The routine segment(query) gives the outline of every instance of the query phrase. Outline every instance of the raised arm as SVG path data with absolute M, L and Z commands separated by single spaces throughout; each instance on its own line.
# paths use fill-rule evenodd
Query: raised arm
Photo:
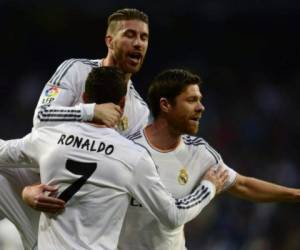
M 167 227 L 174 228 L 179 226 L 195 218 L 208 204 L 214 197 L 217 192 L 221 190 L 228 177 L 227 171 L 220 168 L 216 171 L 215 169 L 210 170 L 209 172 L 201 182 L 199 186 L 190 194 L 180 199 L 174 199 L 170 193 L 166 189 L 160 180 L 159 176 L 150 156 L 141 159 L 136 169 L 136 173 L 129 187 L 132 196 L 155 216 L 159 220 Z
M 256 202 L 279 202 L 283 201 L 288 202 L 288 201 L 295 202 L 300 202 L 300 189 L 290 188 L 269 182 L 254 178 L 241 175 L 237 175 L 235 183 L 228 189 L 229 193 L 240 198 L 241 198 Z

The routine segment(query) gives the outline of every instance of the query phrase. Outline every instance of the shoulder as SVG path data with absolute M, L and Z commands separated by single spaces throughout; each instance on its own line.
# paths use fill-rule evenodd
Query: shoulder
M 99 60 L 88 59 L 82 58 L 71 58 L 69 59 L 68 59 L 62 62 L 60 66 L 64 66 L 65 68 L 70 67 L 74 65 L 86 65 L 94 67 L 98 67 L 99 65 Z
M 135 152 L 138 154 L 144 154 L 146 150 L 145 148 L 135 142 L 135 140 L 141 137 L 141 132 L 139 131 L 134 134 L 126 138 L 120 135 L 118 139 L 118 143 L 124 147 L 126 151 L 129 151 L 133 153 Z
M 92 68 L 100 66 L 99 65 L 99 60 L 82 59 L 78 59 L 72 58 L 73 59 L 68 59 L 62 62 L 59 66 L 54 74 L 50 80 L 51 83 L 55 85 L 59 85 L 62 78 L 71 74 L 71 75 L 76 74 L 80 74 L 89 73 Z
M 142 130 L 139 130 L 135 132 L 131 134 L 130 134 L 127 136 L 125 137 L 129 140 L 134 141 L 139 139 L 142 138 Z
M 182 138 L 184 144 L 185 144 L 189 151 L 191 151 L 194 153 L 202 154 L 200 155 L 203 157 L 207 157 L 214 161 L 215 163 L 219 163 L 222 159 L 220 155 L 214 148 L 209 145 L 207 141 L 200 137 L 188 135 L 183 135 Z
M 74 59 L 69 59 L 63 62 L 64 66 L 64 68 L 63 70 L 67 72 L 67 71 L 71 69 L 78 70 L 86 70 L 89 72 L 92 68 L 99 67 L 99 62 L 98 60 L 82 59 L 76 59 L 72 58 Z
M 129 80 L 128 85 L 128 89 L 127 93 L 138 103 L 144 106 L 148 107 L 147 103 L 144 100 L 137 91 L 134 86 L 131 80 Z
M 150 155 L 147 149 L 143 146 L 138 143 L 137 144 L 135 140 L 131 140 L 122 136 L 118 134 L 114 137 L 114 141 L 116 152 L 120 159 L 128 164 L 133 165 L 134 165 L 142 159 L 140 158 L 146 158 L 150 157 Z M 138 136 L 138 133 L 135 135 Z

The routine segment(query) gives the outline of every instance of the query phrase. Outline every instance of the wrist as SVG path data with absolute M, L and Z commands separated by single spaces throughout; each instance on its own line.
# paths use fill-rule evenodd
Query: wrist
M 216 194 L 216 187 L 211 181 L 207 180 L 202 180 L 201 182 L 201 186 L 204 186 L 204 188 L 208 188 L 208 189 L 210 192 L 210 199 L 213 199 Z
M 82 112 L 82 121 L 92 121 L 94 117 L 95 105 L 97 104 L 93 103 L 90 103 L 86 104 L 80 104 L 80 108 Z

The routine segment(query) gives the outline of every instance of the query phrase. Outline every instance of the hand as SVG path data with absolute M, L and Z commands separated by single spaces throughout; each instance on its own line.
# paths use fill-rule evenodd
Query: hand
M 25 187 L 22 192 L 22 197 L 25 203 L 26 203 L 31 207 L 36 210 L 44 212 L 52 213 L 56 213 L 60 212 L 64 209 L 65 203 L 63 200 L 52 197 L 51 196 L 55 195 L 58 190 L 57 187 L 52 186 L 43 184 L 37 184 L 39 185 L 34 185 Z
M 115 127 L 120 119 L 122 115 L 122 112 L 120 106 L 117 105 L 112 103 L 105 103 L 103 104 L 96 104 L 95 107 L 94 112 L 94 116 L 93 121 L 102 123 L 108 127 Z
M 203 178 L 203 180 L 207 180 L 211 182 L 215 185 L 216 189 L 216 194 L 218 194 L 222 191 L 223 191 L 224 186 L 228 178 L 228 170 L 225 169 L 221 167 L 215 168 L 216 167 L 211 167 L 205 174 Z

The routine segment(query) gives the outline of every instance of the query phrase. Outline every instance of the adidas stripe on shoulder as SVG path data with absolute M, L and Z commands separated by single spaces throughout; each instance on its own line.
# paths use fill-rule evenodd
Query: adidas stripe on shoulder
M 220 162 L 218 161 L 221 161 L 221 157 L 219 153 L 208 144 L 203 138 L 187 135 L 186 135 L 181 138 L 183 138 L 183 142 L 187 145 L 198 146 L 204 146 L 208 152 L 212 155 L 216 162 L 216 164 Z
M 80 62 L 86 65 L 88 65 L 92 67 L 98 67 L 98 62 L 94 60 L 84 59 L 71 59 L 64 61 L 58 68 L 49 81 L 52 84 L 58 86 L 60 86 L 60 83 L 62 79 L 67 73 L 69 70 L 75 63 Z

